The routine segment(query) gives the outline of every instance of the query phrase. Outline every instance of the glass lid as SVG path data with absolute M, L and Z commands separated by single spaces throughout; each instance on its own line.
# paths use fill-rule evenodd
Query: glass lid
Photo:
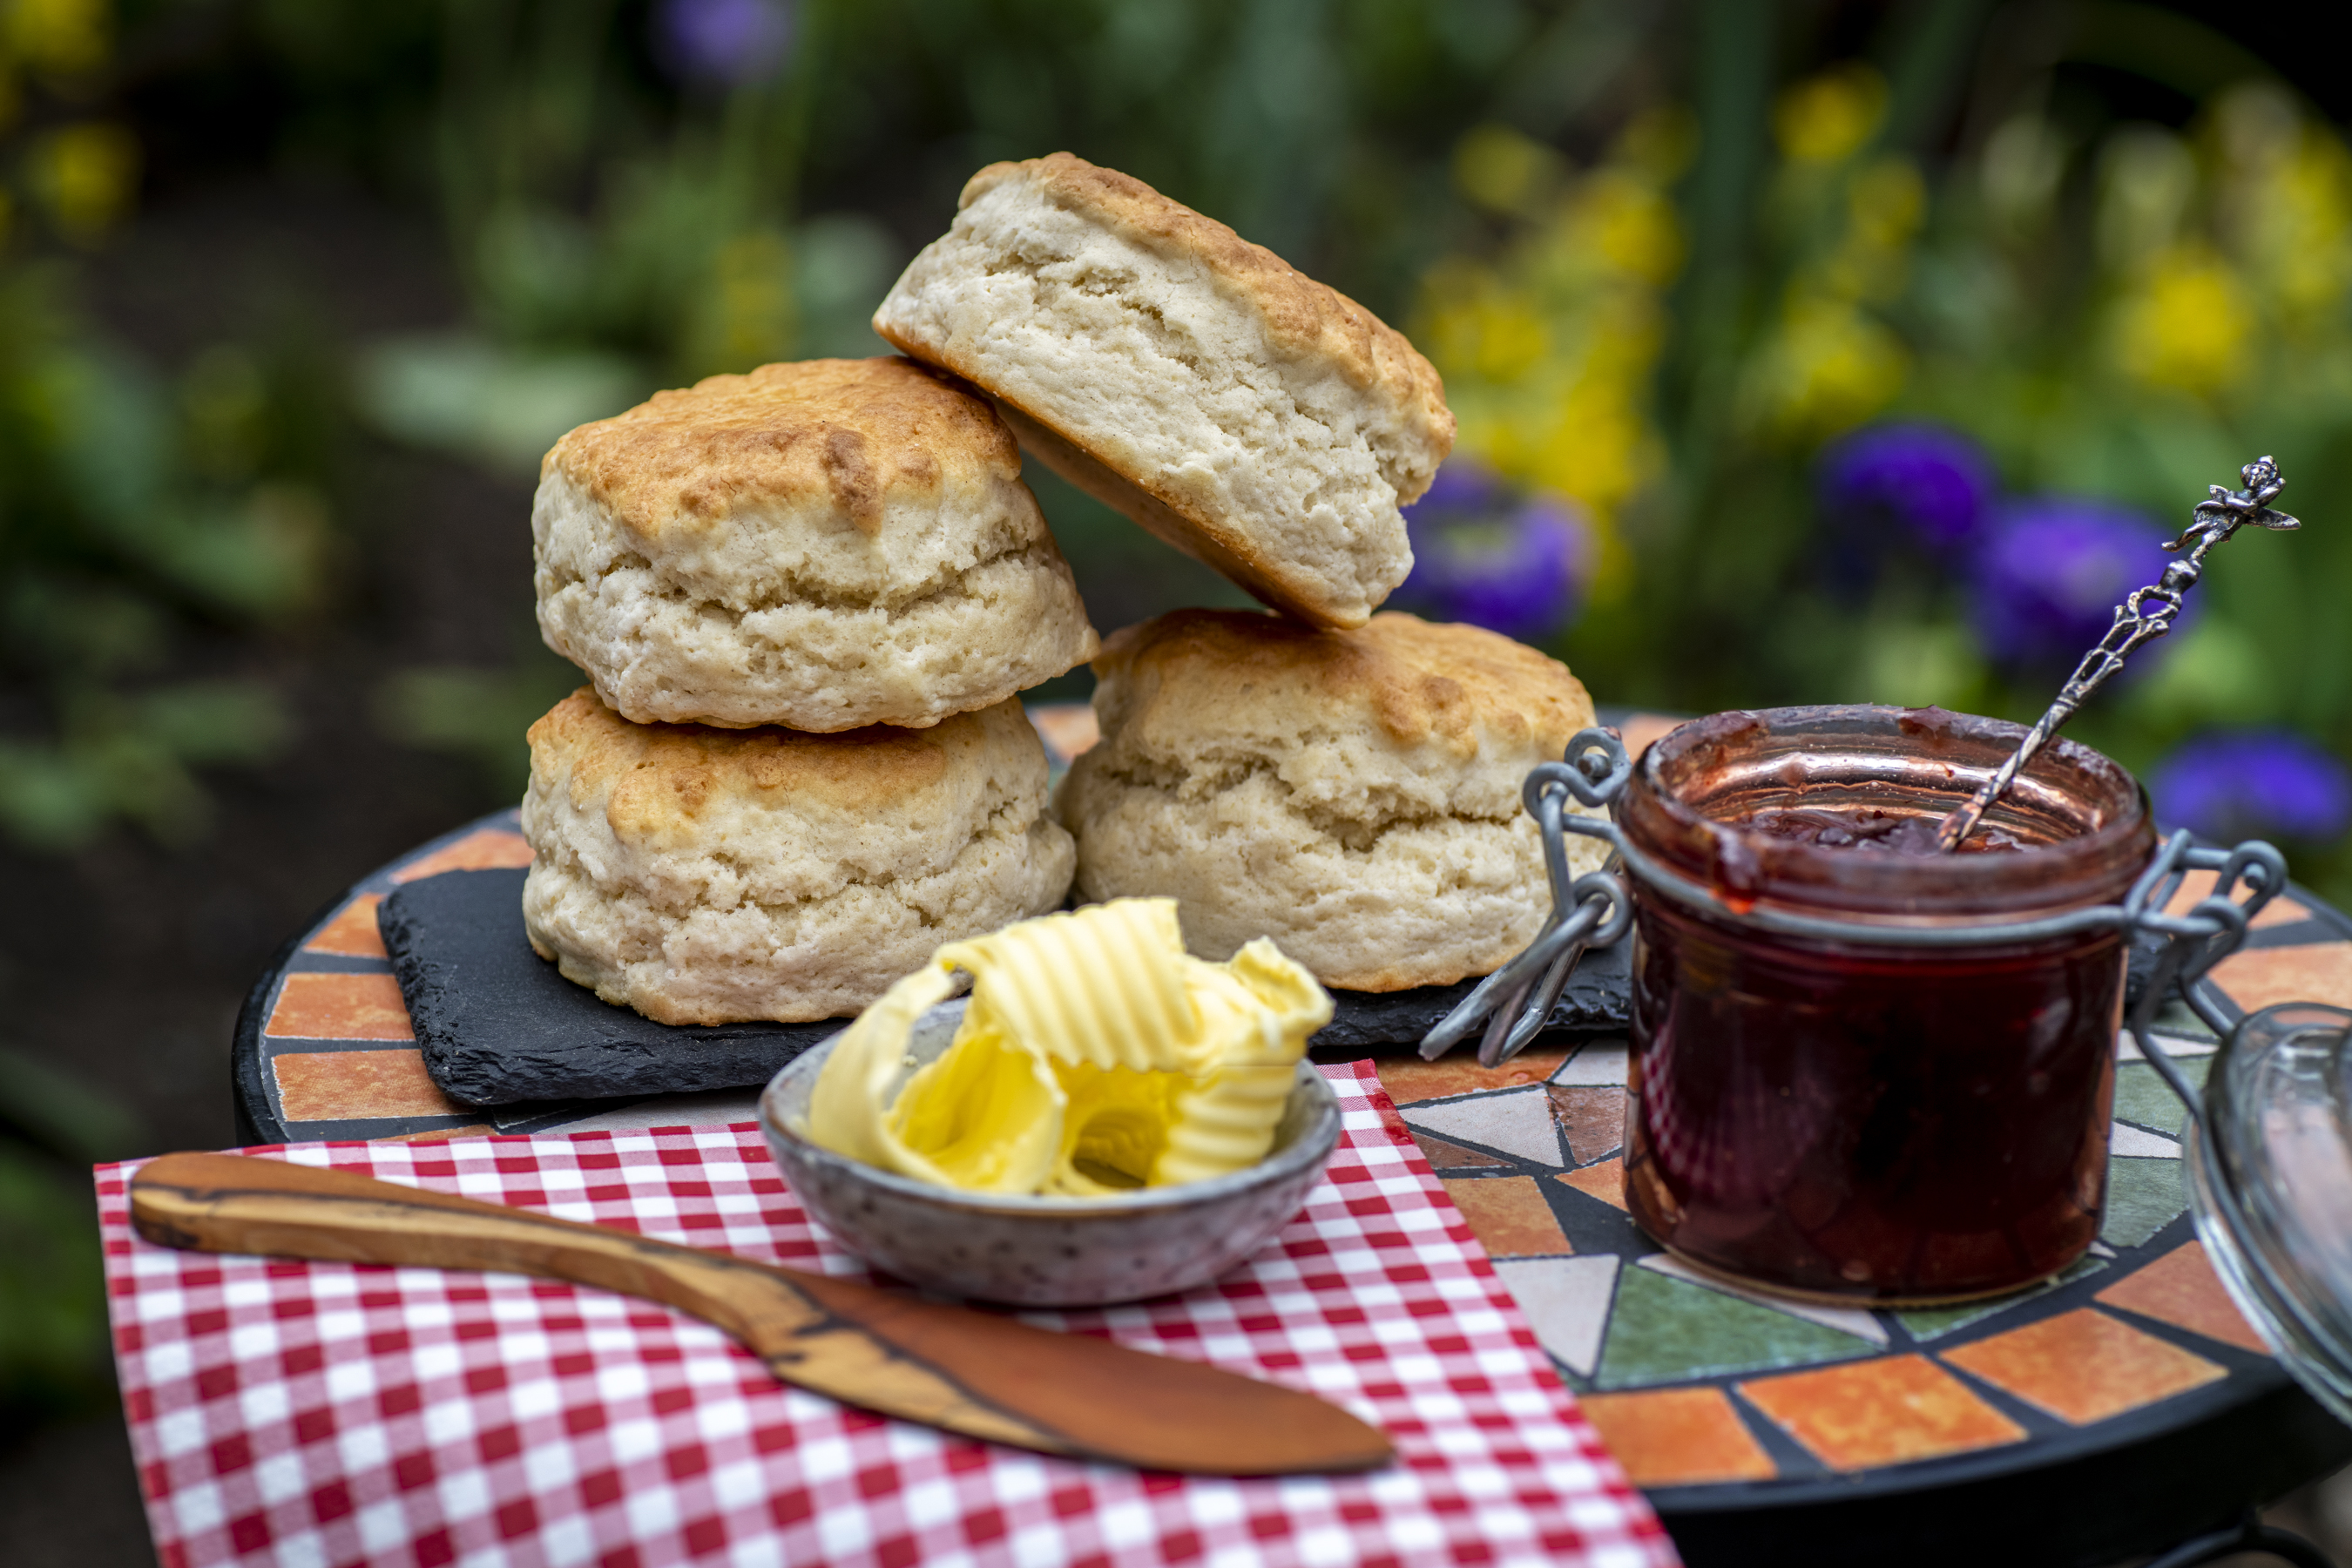
M 2202 1110 L 2188 1148 L 2197 1229 L 2238 1304 L 2299 1380 L 2339 1417 L 2352 1424 L 2352 1011 L 2298 1002 L 2272 1007 L 2247 1017 L 2227 1038 L 2208 1078 Z

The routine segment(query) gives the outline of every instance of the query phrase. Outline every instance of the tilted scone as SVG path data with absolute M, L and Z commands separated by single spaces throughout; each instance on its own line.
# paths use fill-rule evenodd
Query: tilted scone
M 1550 904 L 1538 828 L 1521 805 L 1521 783 L 1538 763 L 1559 760 L 1573 733 L 1595 721 L 1584 687 L 1559 662 L 1496 633 L 1385 612 L 1359 630 L 1319 632 L 1258 613 L 1184 609 L 1113 635 L 1094 664 L 1102 741 L 1074 762 L 1055 810 L 1078 840 L 1078 891 L 1087 900 L 1154 894 L 1177 898 L 1187 944 L 1202 958 L 1219 961 L 1263 935 L 1330 986 L 1382 993 L 1488 973 L 1532 941 Z M 1607 852 L 1598 839 L 1570 838 L 1571 869 L 1596 870 Z
M 982 168 L 965 186 L 950 231 L 917 257 L 876 313 L 875 331 L 908 353 L 950 369 L 992 395 L 1024 445 L 1065 478 L 1230 577 L 1267 604 L 1317 626 L 1360 626 L 1412 568 L 1412 555 L 1399 506 L 1419 498 L 1453 445 L 1455 426 L 1435 370 L 1404 338 L 1353 301 L 1132 177 L 1058 154 Z
M 824 736 L 773 728 L 739 731 L 629 723 L 583 688 L 530 727 L 531 775 L 520 818 L 534 856 L 522 897 L 532 947 L 571 979 L 663 1024 L 706 1025 L 741 1020 L 811 1021 L 857 1012 L 928 960 L 940 943 L 984 934 L 1060 905 L 1073 873 L 1072 840 L 1046 814 L 1047 760 L 1017 700 L 949 718 L 929 730 L 876 727 Z
M 567 434 L 546 457 L 533 512 L 539 623 L 547 645 L 584 669 L 606 702 L 632 720 L 834 732 L 874 723 L 919 727 L 992 704 L 1083 662 L 1097 645 L 1070 574 L 1020 472 L 1019 448 L 985 398 L 928 366 L 888 357 L 771 364 L 743 375 L 719 375 Z

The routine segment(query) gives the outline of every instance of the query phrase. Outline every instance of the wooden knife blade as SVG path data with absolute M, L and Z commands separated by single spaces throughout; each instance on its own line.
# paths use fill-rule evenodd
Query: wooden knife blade
M 1092 1337 L 1047 1331 L 1003 1317 L 618 1231 L 333 1171 L 252 1157 L 173 1152 L 144 1165 L 130 1184 L 133 1226 L 148 1241 L 181 1248 L 340 1261 L 519 1272 L 590 1285 L 671 1305 L 721 1328 L 761 1358 L 779 1379 L 867 1410 L 1035 1451 L 1173 1471 L 1234 1476 L 1360 1470 L 1387 1463 L 1392 1449 L 1381 1430 L 1315 1396 L 1201 1364 L 1134 1351 Z

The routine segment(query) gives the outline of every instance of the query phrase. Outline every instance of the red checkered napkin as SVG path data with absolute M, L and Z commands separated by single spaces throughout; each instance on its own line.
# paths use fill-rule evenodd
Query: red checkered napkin
M 128 1163 L 97 1174 L 119 1368 L 154 1538 L 166 1568 L 224 1564 L 744 1564 L 1565 1563 L 1671 1568 L 1672 1546 L 1552 1373 L 1510 1299 L 1396 1117 L 1368 1064 L 1328 1069 L 1346 1113 L 1341 1145 L 1302 1215 L 1255 1258 L 1211 1289 L 1133 1307 L 1033 1315 L 1033 1321 L 1309 1389 L 1382 1425 L 1401 1461 L 1372 1475 L 1251 1480 L 1175 1477 L 1036 1456 L 874 1416 L 782 1385 L 718 1330 L 646 1301 L 520 1276 L 282 1261 L 178 1252 L 137 1240 L 127 1225 Z M 270 1154 L 848 1277 L 864 1270 L 803 1215 L 751 1126 L 634 1133 L 278 1148 Z

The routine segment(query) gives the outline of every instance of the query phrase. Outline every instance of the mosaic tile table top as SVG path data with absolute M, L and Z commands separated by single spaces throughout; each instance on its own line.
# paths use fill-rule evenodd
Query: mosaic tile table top
M 1627 1469 L 1682 1538 L 1680 1520 L 1885 1492 L 1915 1497 L 1990 1475 L 2021 1474 L 2218 1427 L 2234 1413 L 2292 1411 L 2305 1449 L 2341 1437 L 2310 1469 L 2352 1458 L 2352 1435 L 2319 1423 L 2224 1293 L 2192 1232 L 2182 1180 L 2182 1110 L 2128 1042 L 2121 1042 L 2106 1221 L 2093 1254 L 2055 1283 L 1992 1302 L 1927 1311 L 1872 1311 L 1800 1305 L 1737 1290 L 1688 1271 L 1640 1233 L 1624 1212 L 1620 1163 L 1626 1054 L 1623 1040 L 1596 1039 L 1537 1049 L 1493 1073 L 1468 1060 L 1381 1059 L 1379 1074 L 1423 1153 L 1513 1292 L 1558 1369 Z M 753 1120 L 753 1092 L 470 1110 L 446 1100 L 426 1075 L 373 923 L 376 904 L 395 885 L 446 871 L 529 863 L 510 811 L 467 826 L 370 876 L 297 941 L 256 987 L 239 1026 L 236 1064 L 239 1103 L 257 1140 L 434 1139 L 523 1131 L 722 1125 Z M 2352 1005 L 2352 922 L 2297 889 L 2258 918 L 2247 948 L 2221 965 L 2208 984 L 2231 1016 L 2294 998 Z M 2174 1011 L 2168 1041 L 2192 1078 L 2200 1078 L 2216 1043 L 2183 1009 Z M 1083 721 L 1050 713 L 1041 722 L 1061 753 L 1084 749 Z

